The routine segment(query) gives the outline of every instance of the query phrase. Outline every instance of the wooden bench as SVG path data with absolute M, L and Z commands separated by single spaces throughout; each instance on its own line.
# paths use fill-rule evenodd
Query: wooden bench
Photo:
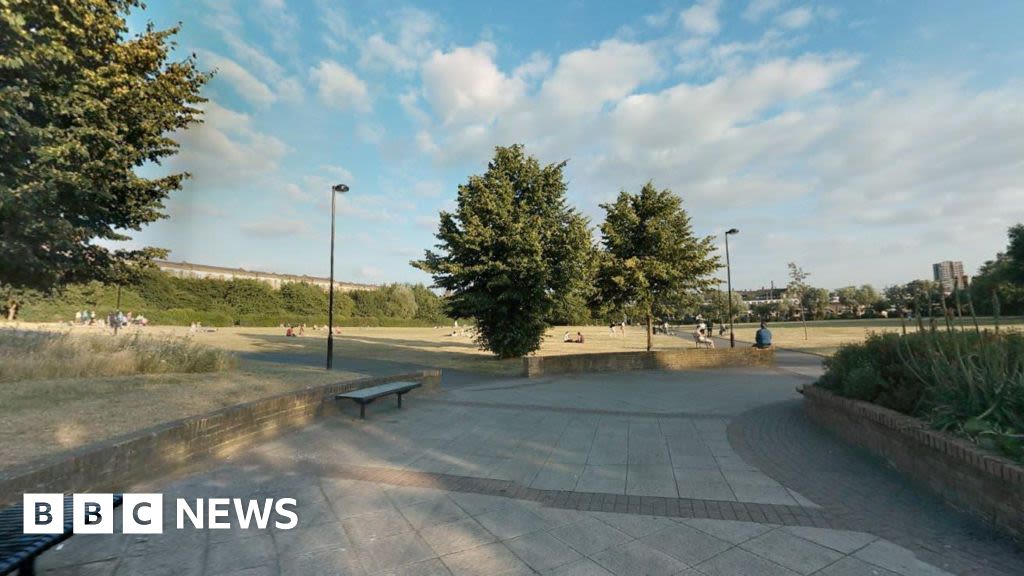
M 421 387 L 423 383 L 408 381 L 398 381 L 379 385 L 344 393 L 337 394 L 335 399 L 350 399 L 360 404 L 360 418 L 365 419 L 365 409 L 366 405 L 379 398 L 393 394 L 397 395 L 397 405 L 399 409 L 402 407 L 402 395 L 414 389 Z
M 73 517 L 72 496 L 66 495 L 64 499 L 63 532 L 59 534 L 23 534 L 23 504 L 17 504 L 0 511 L 0 575 L 12 574 L 16 569 L 19 576 L 30 576 L 35 573 L 34 562 L 37 557 L 52 547 L 70 538 L 73 534 Z M 122 495 L 114 494 L 114 508 L 120 507 L 122 501 Z

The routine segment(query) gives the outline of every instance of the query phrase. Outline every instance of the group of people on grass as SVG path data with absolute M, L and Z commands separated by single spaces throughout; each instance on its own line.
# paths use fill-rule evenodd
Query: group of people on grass
M 571 335 L 570 331 L 566 331 L 563 336 L 563 343 L 576 343 L 581 344 L 585 343 L 585 339 L 582 332 L 578 331 L 575 336 Z
M 706 323 L 702 321 L 699 322 L 693 335 L 695 342 L 698 346 L 705 345 L 710 348 L 715 348 L 714 340 L 711 338 L 712 330 L 711 322 Z M 765 349 L 772 347 L 772 335 L 770 330 L 768 329 L 765 321 L 761 321 L 760 326 L 755 335 L 754 348 Z M 719 336 L 724 334 L 725 329 L 724 325 L 720 327 Z

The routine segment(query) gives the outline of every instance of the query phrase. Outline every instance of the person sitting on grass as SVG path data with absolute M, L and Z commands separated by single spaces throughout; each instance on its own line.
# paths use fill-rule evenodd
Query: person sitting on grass
M 566 331 L 563 336 L 563 343 L 568 343 L 573 341 L 569 331 Z
M 759 330 L 756 333 L 754 347 L 760 349 L 772 348 L 772 335 L 769 329 L 767 329 L 765 321 L 761 321 Z
M 577 332 L 575 343 L 578 343 L 583 344 L 584 342 L 584 337 L 581 332 Z
M 286 331 L 286 337 L 295 337 L 296 335 L 292 327 L 289 325 Z

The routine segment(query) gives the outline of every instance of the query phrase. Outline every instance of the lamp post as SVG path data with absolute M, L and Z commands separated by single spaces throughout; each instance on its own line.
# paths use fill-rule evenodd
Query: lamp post
M 334 292 L 333 288 L 334 272 L 334 260 L 336 197 L 336 193 L 344 193 L 349 191 L 349 187 L 344 184 L 337 184 L 332 187 L 331 192 L 331 236 L 330 259 L 329 303 L 329 318 L 327 348 L 326 369 L 331 371 L 333 360 L 333 308 Z
M 730 228 L 725 234 L 726 251 L 727 261 L 727 274 L 728 296 L 729 328 L 730 326 L 730 347 L 735 348 L 735 339 L 733 327 L 733 307 L 731 281 L 731 269 L 728 239 L 730 235 L 738 234 L 739 230 L 735 228 Z

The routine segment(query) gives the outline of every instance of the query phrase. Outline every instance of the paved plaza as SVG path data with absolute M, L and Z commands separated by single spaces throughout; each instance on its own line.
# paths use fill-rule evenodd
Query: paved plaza
M 918 491 L 869 456 L 843 444 L 801 418 L 797 389 L 821 364 L 800 356 L 775 369 L 575 375 L 534 380 L 492 379 L 473 384 L 464 378 L 439 392 L 409 394 L 400 412 L 386 399 L 369 406 L 367 420 L 359 420 L 356 405 L 340 405 L 340 412 L 300 431 L 280 437 L 190 475 L 146 486 L 171 498 L 239 497 L 243 498 L 296 497 L 300 524 L 295 530 L 168 530 L 162 535 L 77 536 L 39 560 L 43 574 L 245 575 L 426 574 L 693 575 L 843 575 L 1022 574 L 1024 558 L 1019 548 Z

